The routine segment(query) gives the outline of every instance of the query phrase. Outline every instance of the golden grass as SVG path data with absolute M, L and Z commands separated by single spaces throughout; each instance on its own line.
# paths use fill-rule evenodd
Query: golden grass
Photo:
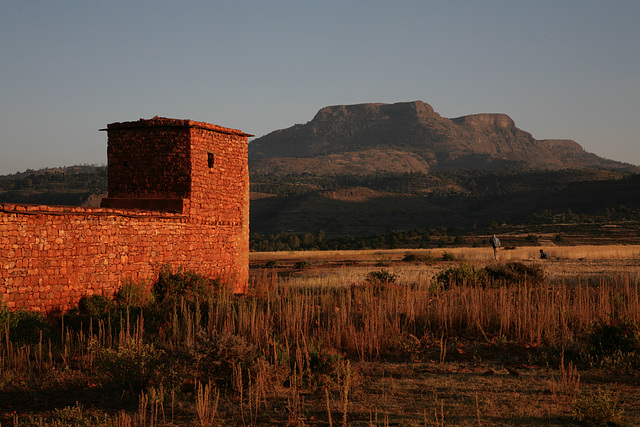
M 281 277 L 277 280 L 286 285 L 316 287 L 340 287 L 363 281 L 368 272 L 383 268 L 398 276 L 398 283 L 427 283 L 444 269 L 459 263 L 466 263 L 480 268 L 489 263 L 494 262 L 492 248 L 448 248 L 444 249 L 405 249 L 383 250 L 274 252 L 255 252 L 250 254 L 251 264 L 262 265 L 269 261 L 278 261 L 280 265 L 291 267 L 296 262 L 309 261 L 315 268 L 297 272 L 291 277 Z M 583 246 L 543 247 L 551 258 L 546 260 L 539 259 L 540 246 L 522 247 L 511 250 L 500 249 L 499 262 L 521 262 L 539 265 L 543 267 L 549 279 L 557 281 L 565 280 L 571 282 L 600 280 L 605 276 L 610 278 L 614 276 L 625 275 L 627 280 L 636 281 L 640 278 L 640 245 L 608 245 L 604 246 L 582 245 Z M 413 264 L 400 262 L 409 254 L 430 258 L 435 262 L 424 264 Z M 455 261 L 441 262 L 444 253 L 453 255 Z
M 491 248 L 440 248 L 436 249 L 399 249 L 377 250 L 329 251 L 299 251 L 277 252 L 250 252 L 250 261 L 255 262 L 262 262 L 270 260 L 304 260 L 311 261 L 346 260 L 361 261 L 365 260 L 396 261 L 402 260 L 406 254 L 412 254 L 430 256 L 436 259 L 441 259 L 444 252 L 451 253 L 459 260 L 489 262 L 493 260 L 493 252 Z M 539 250 L 544 249 L 550 256 L 552 260 L 599 260 L 622 259 L 640 259 L 640 245 L 582 245 L 580 246 L 524 246 L 509 250 L 501 249 L 499 253 L 499 259 L 503 261 L 530 261 L 539 259 Z

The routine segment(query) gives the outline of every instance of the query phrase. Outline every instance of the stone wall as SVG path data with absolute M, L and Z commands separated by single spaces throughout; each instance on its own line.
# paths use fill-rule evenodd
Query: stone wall
M 245 292 L 248 280 L 249 192 L 247 157 L 247 135 L 238 131 L 204 123 L 171 119 L 156 118 L 109 125 L 109 197 L 103 201 L 103 208 L 90 208 L 5 204 L 0 206 L 0 295 L 10 309 L 22 308 L 40 311 L 64 310 L 74 306 L 84 296 L 96 294 L 112 296 L 126 281 L 151 285 L 164 265 L 191 270 L 220 281 L 238 292 Z

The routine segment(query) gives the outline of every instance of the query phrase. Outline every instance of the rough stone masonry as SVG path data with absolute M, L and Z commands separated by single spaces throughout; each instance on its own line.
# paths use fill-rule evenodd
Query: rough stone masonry
M 108 197 L 102 200 L 101 208 L 0 204 L 0 298 L 12 309 L 26 309 L 45 312 L 70 309 L 83 297 L 97 294 L 111 297 L 125 282 L 152 284 L 163 265 L 193 271 L 220 281 L 239 293 L 246 291 L 248 280 L 249 228 L 248 133 L 201 122 L 155 117 L 153 119 L 109 124 L 106 129 L 108 136 Z

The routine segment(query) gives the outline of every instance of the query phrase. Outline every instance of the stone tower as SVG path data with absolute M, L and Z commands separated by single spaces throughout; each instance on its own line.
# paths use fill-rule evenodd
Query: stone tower
M 237 130 L 196 121 L 154 117 L 153 119 L 109 124 L 106 130 L 108 134 L 108 197 L 102 200 L 102 207 L 109 208 L 181 213 L 187 217 L 189 222 L 202 225 L 202 239 L 211 238 L 219 243 L 221 252 L 229 252 L 229 247 L 237 248 L 235 266 L 221 266 L 223 270 L 241 270 L 230 274 L 240 274 L 235 281 L 246 284 L 248 277 L 249 211 L 248 141 L 250 135 Z M 236 291 L 243 291 L 236 285 Z

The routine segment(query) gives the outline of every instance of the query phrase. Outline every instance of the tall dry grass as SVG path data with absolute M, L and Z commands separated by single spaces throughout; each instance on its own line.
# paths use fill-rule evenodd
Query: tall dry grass
M 274 287 L 271 278 L 254 285 L 254 297 L 240 297 L 221 292 L 207 304 L 188 304 L 183 301 L 171 308 L 163 343 L 168 349 L 191 348 L 204 336 L 237 335 L 254 345 L 273 362 L 277 362 L 273 347 L 284 348 L 289 360 L 296 360 L 296 351 L 302 351 L 301 365 L 306 364 L 305 355 L 312 346 L 328 347 L 368 360 L 399 349 L 402 340 L 410 336 L 434 341 L 443 336 L 461 336 L 482 340 L 499 337 L 519 343 L 558 344 L 572 342 L 587 332 L 596 319 L 609 320 L 619 318 L 640 323 L 640 290 L 637 278 L 627 274 L 616 277 L 603 277 L 597 287 L 586 284 L 569 285 L 561 283 L 530 286 L 526 281 L 497 288 L 488 288 L 471 285 L 454 285 L 445 291 L 435 288 L 429 275 L 411 270 L 410 274 L 400 274 L 400 284 L 383 288 L 368 286 L 345 286 L 352 276 L 343 277 L 339 287 L 331 278 L 323 286 L 303 287 L 296 278 L 283 281 Z M 144 315 L 133 318 L 127 314 L 117 320 L 101 321 L 79 331 L 65 329 L 60 343 L 40 341 L 36 344 L 19 344 L 9 339 L 8 330 L 3 330 L 0 337 L 0 367 L 3 373 L 28 378 L 48 370 L 56 362 L 68 368 L 72 362 L 90 372 L 94 367 L 97 348 L 130 349 L 141 352 L 145 342 L 156 338 L 156 332 L 146 332 Z
M 447 344 L 457 338 L 480 341 L 502 340 L 538 346 L 562 346 L 579 342 L 589 331 L 594 321 L 622 319 L 640 323 L 640 286 L 637 276 L 622 272 L 616 276 L 602 276 L 597 286 L 586 283 L 547 282 L 534 285 L 524 279 L 498 288 L 488 288 L 465 283 L 455 284 L 444 290 L 434 285 L 433 276 L 439 267 L 410 266 L 392 271 L 398 275 L 397 283 L 376 287 L 363 282 L 364 272 L 359 269 L 334 277 L 318 277 L 312 287 L 295 278 L 279 279 L 275 273 L 267 271 L 252 283 L 251 295 L 240 297 L 222 290 L 203 302 L 179 300 L 166 308 L 158 305 L 123 311 L 106 318 L 94 319 L 78 328 L 61 322 L 58 338 L 29 344 L 10 338 L 9 327 L 0 329 L 0 385 L 16 381 L 33 386 L 46 380 L 51 385 L 67 383 L 71 374 L 78 383 L 107 378 L 133 390 L 139 384 L 129 381 L 137 375 L 154 387 L 162 386 L 168 396 L 187 382 L 192 383 L 195 391 L 182 399 L 193 399 L 193 418 L 203 425 L 212 425 L 222 410 L 220 401 L 232 402 L 240 410 L 243 425 L 258 425 L 275 392 L 273 385 L 287 380 L 290 384 L 290 417 L 298 417 L 300 387 L 331 387 L 340 394 L 343 425 L 347 417 L 350 391 L 354 386 L 349 365 L 343 359 L 376 360 L 391 355 L 415 354 L 440 343 L 441 359 L 446 358 Z M 175 358 L 186 356 L 182 365 L 175 366 L 172 374 L 155 375 L 153 362 L 156 353 Z M 130 378 L 109 376 L 104 367 L 105 360 L 114 360 L 131 371 Z M 164 418 L 165 405 L 150 404 L 139 410 L 137 418 L 158 419 L 158 410 Z M 316 374 L 319 356 L 333 362 L 322 384 Z M 468 250 L 455 254 L 461 258 L 476 252 Z M 229 383 L 213 386 L 227 374 Z

